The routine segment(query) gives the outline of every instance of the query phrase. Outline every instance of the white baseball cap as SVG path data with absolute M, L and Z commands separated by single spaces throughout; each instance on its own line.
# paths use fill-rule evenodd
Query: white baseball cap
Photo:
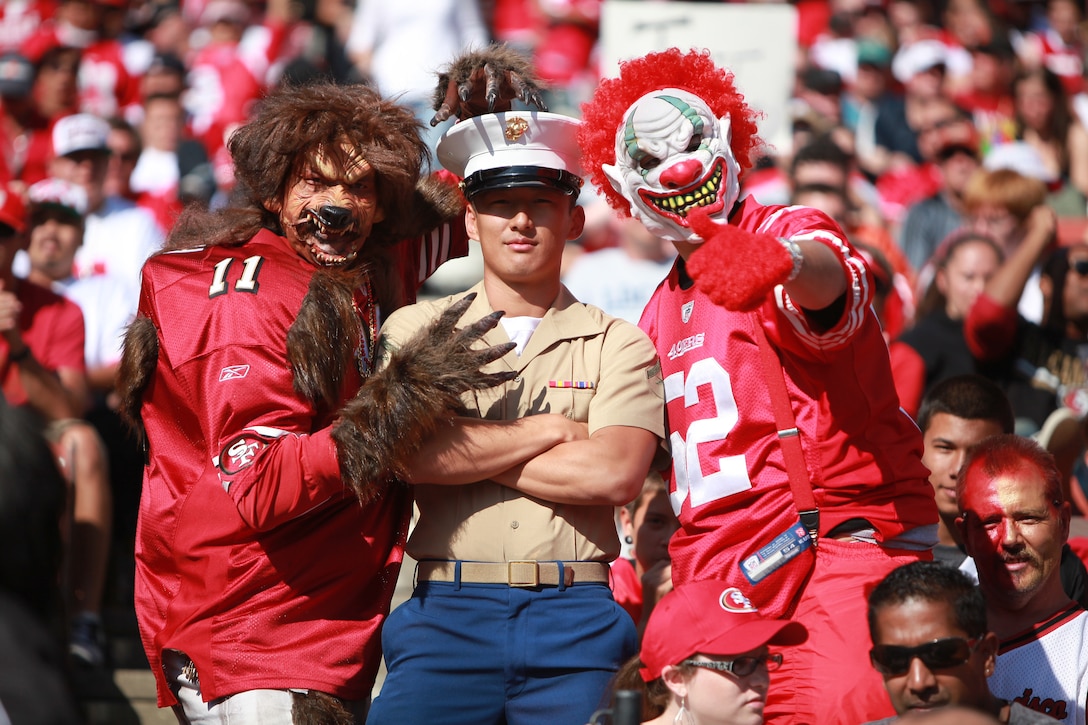
M 93 114 L 85 113 L 78 113 L 61 118 L 55 124 L 53 130 L 53 145 L 55 155 L 59 157 L 82 151 L 93 150 L 107 152 L 108 148 L 107 141 L 110 129 L 109 122 Z
M 525 186 L 541 186 L 555 188 L 576 197 L 582 185 L 580 155 L 577 139 L 580 120 L 563 115 L 537 111 L 509 111 L 501 113 L 476 116 L 457 123 L 444 134 L 437 147 L 438 159 L 446 169 L 463 178 L 464 191 L 468 197 L 485 190 Z
M 1007 169 L 1015 171 L 1023 176 L 1040 180 L 1047 184 L 1053 183 L 1059 180 L 1058 175 L 1048 168 L 1042 156 L 1035 148 L 1026 142 L 1015 141 L 1002 143 L 992 146 L 983 160 L 983 168 L 989 171 Z
M 32 208 L 45 207 L 56 208 L 67 212 L 73 216 L 81 218 L 86 213 L 88 204 L 87 195 L 82 187 L 67 181 L 55 178 L 48 178 L 31 185 L 27 191 L 27 196 Z
M 949 62 L 949 52 L 947 46 L 939 40 L 933 39 L 920 39 L 900 48 L 893 58 L 891 67 L 894 77 L 901 83 L 906 83 L 919 74 L 937 66 L 947 66 Z

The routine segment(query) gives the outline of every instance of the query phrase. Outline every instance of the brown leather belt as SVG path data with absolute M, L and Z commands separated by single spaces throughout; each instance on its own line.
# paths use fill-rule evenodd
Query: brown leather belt
M 472 562 L 468 561 L 420 561 L 416 569 L 416 580 L 420 582 L 449 582 L 503 584 L 516 587 L 560 586 L 560 563 L 562 567 L 564 586 L 587 583 L 608 583 L 610 570 L 604 562 L 582 561 L 561 562 L 549 561 Z M 459 577 L 457 570 L 459 564 L 460 570 Z

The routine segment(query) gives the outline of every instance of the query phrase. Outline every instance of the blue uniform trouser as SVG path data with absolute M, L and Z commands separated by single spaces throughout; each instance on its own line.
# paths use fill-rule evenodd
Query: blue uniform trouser
M 619 665 L 637 652 L 637 634 L 630 616 L 615 602 L 607 584 L 580 584 L 561 589 L 556 587 L 519 588 L 504 585 L 419 582 L 412 597 L 392 612 L 384 625 L 382 639 L 388 674 L 366 720 L 369 725 L 395 725 L 432 723 L 478 725 L 503 724 L 584 725 L 595 710 L 611 702 L 610 681 Z

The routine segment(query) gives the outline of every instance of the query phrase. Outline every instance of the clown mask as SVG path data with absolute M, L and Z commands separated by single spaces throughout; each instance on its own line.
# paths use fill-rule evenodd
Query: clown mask
M 675 242 L 699 243 L 703 240 L 688 226 L 687 215 L 692 208 L 705 207 L 713 218 L 724 222 L 739 194 L 739 166 L 732 152 L 729 115 L 718 119 L 702 99 L 689 92 L 675 88 L 666 88 L 646 94 L 633 103 L 624 116 L 624 123 L 617 131 L 615 147 L 617 164 L 602 167 L 611 184 L 631 204 L 631 213 L 656 235 Z

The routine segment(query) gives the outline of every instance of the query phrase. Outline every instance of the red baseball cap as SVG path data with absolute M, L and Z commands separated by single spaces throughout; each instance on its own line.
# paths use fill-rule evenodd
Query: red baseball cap
M 0 223 L 11 227 L 17 232 L 22 232 L 26 225 L 26 206 L 22 194 L 10 184 L 0 184 Z
M 740 655 L 767 644 L 794 645 L 804 642 L 808 636 L 806 628 L 798 622 L 768 619 L 762 616 L 739 589 L 721 581 L 705 580 L 679 586 L 661 599 L 653 609 L 644 632 L 640 655 L 643 664 L 640 673 L 644 681 L 649 682 L 659 678 L 665 666 L 678 664 L 697 653 L 714 656 Z

